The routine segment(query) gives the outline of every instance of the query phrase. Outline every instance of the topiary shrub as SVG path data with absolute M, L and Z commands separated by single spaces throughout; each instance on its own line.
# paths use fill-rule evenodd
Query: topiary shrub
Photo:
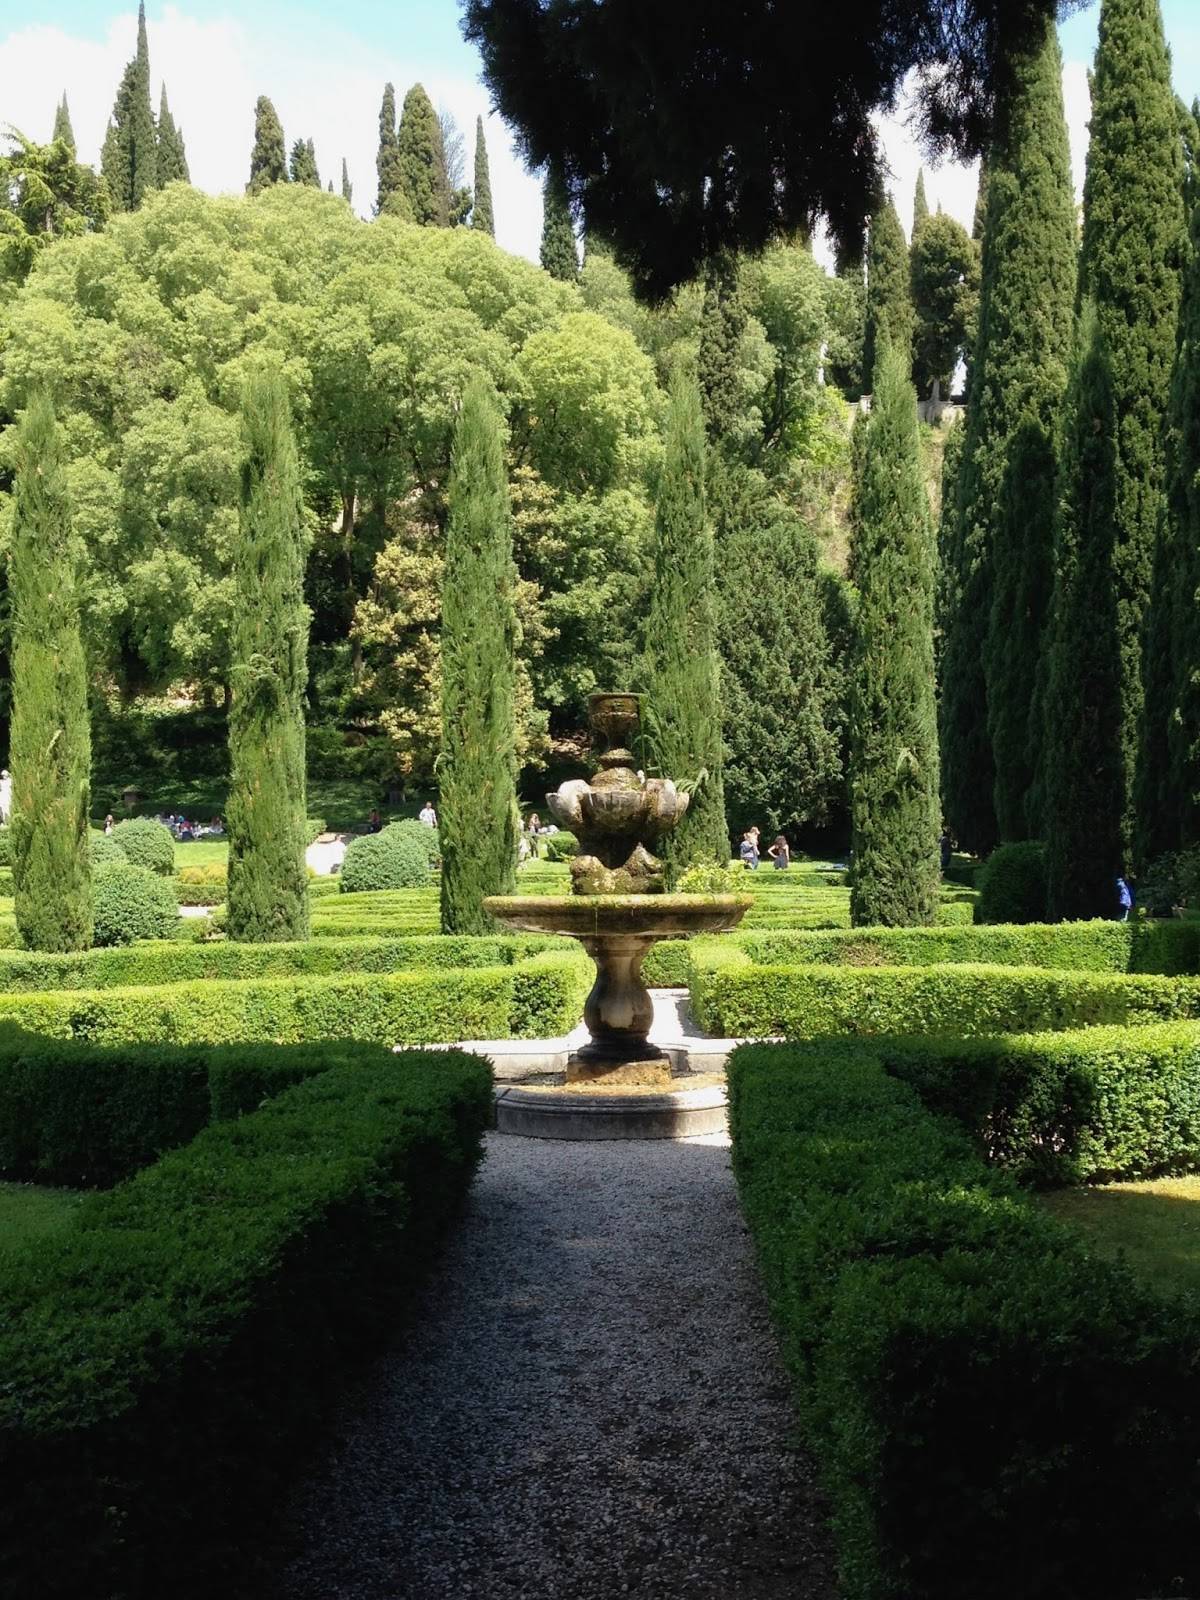
M 127 859 L 119 844 L 110 836 L 100 833 L 92 833 L 89 837 L 89 854 L 93 869 L 102 865 L 115 864 L 125 864 Z
M 161 876 L 148 868 L 125 862 L 98 866 L 93 875 L 94 942 L 98 947 L 131 943 L 137 940 L 169 938 L 176 932 L 179 918 L 177 901 L 172 885 Z
M 547 860 L 551 862 L 562 862 L 574 858 L 579 852 L 579 843 L 575 834 L 565 831 L 561 831 L 557 833 L 543 836 L 542 841 L 545 846 Z
M 168 828 L 150 818 L 133 818 L 118 823 L 110 837 L 120 848 L 127 862 L 165 876 L 173 875 L 175 842 Z
M 979 897 L 974 910 L 975 923 L 1013 924 L 1047 921 L 1047 861 L 1045 845 L 1040 840 L 1000 845 L 994 850 L 977 874 Z
M 423 853 L 428 863 L 432 867 L 440 861 L 441 851 L 439 833 L 437 829 L 413 819 L 404 819 L 388 825 L 384 832 L 396 836 L 412 839 Z
M 13 854 L 10 828 L 3 824 L 0 828 L 0 867 L 11 867 L 13 863 Z
M 391 824 L 379 833 L 356 838 L 347 848 L 340 876 L 340 888 L 343 893 L 423 887 L 430 883 L 430 863 L 427 853 L 403 824 Z

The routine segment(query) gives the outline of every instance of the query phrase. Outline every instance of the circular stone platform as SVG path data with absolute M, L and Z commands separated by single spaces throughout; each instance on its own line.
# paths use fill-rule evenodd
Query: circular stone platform
M 496 1095 L 496 1124 L 498 1132 L 534 1138 L 574 1140 L 679 1139 L 723 1132 L 726 1127 L 727 1098 L 724 1083 L 716 1079 L 686 1088 L 686 1076 L 678 1089 L 639 1092 L 625 1088 L 604 1090 L 593 1084 L 578 1087 L 513 1085 L 498 1088 Z

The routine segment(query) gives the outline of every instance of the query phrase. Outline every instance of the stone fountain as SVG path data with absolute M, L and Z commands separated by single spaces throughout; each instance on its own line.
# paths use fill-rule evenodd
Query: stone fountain
M 671 1087 L 671 1060 L 648 1039 L 652 1018 L 652 1002 L 640 972 L 645 955 L 658 940 L 729 930 L 739 923 L 752 901 L 742 895 L 666 894 L 663 867 L 650 848 L 675 827 L 687 810 L 689 799 L 670 778 L 641 778 L 630 749 L 641 719 L 637 695 L 597 694 L 589 699 L 589 725 L 604 748 L 591 781 L 571 780 L 546 798 L 555 821 L 579 837 L 580 851 L 571 864 L 572 893 L 566 896 L 492 897 L 484 902 L 491 916 L 520 930 L 560 934 L 578 939 L 596 963 L 596 977 L 583 1012 L 591 1040 L 567 1060 L 566 1083 L 662 1091 Z

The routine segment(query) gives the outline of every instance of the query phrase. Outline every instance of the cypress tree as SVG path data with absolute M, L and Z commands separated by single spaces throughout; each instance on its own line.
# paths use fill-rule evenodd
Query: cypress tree
M 742 408 L 741 345 L 748 317 L 740 292 L 740 275 L 737 256 L 728 254 L 710 260 L 707 266 L 697 362 L 697 372 L 707 435 L 710 444 L 731 443 Z
M 645 663 L 646 685 L 662 773 L 678 782 L 701 779 L 679 828 L 665 837 L 661 852 L 671 887 L 685 867 L 698 863 L 727 863 L 729 852 L 723 785 L 722 715 L 717 604 L 712 530 L 706 514 L 706 461 L 704 424 L 698 385 L 692 375 L 678 369 L 671 383 L 665 454 L 656 507 L 654 569 L 646 631 Z
M 273 104 L 269 98 L 260 95 L 255 106 L 255 136 L 251 159 L 250 177 L 246 187 L 247 195 L 257 195 L 272 184 L 288 181 L 287 162 L 283 129 Z
M 910 277 L 914 319 L 913 348 L 913 375 L 919 394 L 940 393 L 942 387 L 948 389 L 961 354 L 966 347 L 968 328 L 975 322 L 978 293 L 978 251 L 964 228 L 954 219 L 939 212 L 926 218 L 915 235 L 910 252 Z
M 874 399 L 866 436 L 854 542 L 854 568 L 860 596 L 849 703 L 852 852 L 851 920 L 854 925 L 909 926 L 934 922 L 939 884 L 938 834 L 940 822 L 936 714 L 933 669 L 934 550 L 929 508 L 921 466 L 917 417 L 906 346 L 887 345 L 877 362 Z
M 306 939 L 309 929 L 307 883 L 304 697 L 307 678 L 308 611 L 303 598 L 305 556 L 299 467 L 286 386 L 278 370 L 256 373 L 247 383 L 242 406 L 243 457 L 238 531 L 233 555 L 234 593 L 229 741 L 231 776 L 227 815 L 229 837 L 228 927 L 231 938 L 257 943 Z
M 482 933 L 491 925 L 481 901 L 488 895 L 513 892 L 518 839 L 514 698 L 517 627 L 514 602 L 516 571 L 512 549 L 511 513 L 500 414 L 487 380 L 476 376 L 467 386 L 455 432 L 449 488 L 442 619 L 442 740 L 440 764 L 439 833 L 442 857 L 441 924 L 445 933 Z
M 314 144 L 311 138 L 306 140 L 297 138 L 292 148 L 290 160 L 290 182 L 320 188 L 320 179 L 316 161 Z
M 347 204 L 352 206 L 353 200 L 353 189 L 349 178 L 346 158 L 342 157 L 341 184 L 341 196 Z
M 917 233 L 923 222 L 927 220 L 930 215 L 926 194 L 923 166 L 919 170 L 916 182 L 914 201 L 913 223 L 910 242 L 915 244 Z
M 52 142 L 59 141 L 65 143 L 72 153 L 76 153 L 76 143 L 69 112 L 66 92 L 56 110 L 52 138 Z
M 987 816 L 986 799 L 969 802 L 978 777 L 978 725 L 971 725 L 966 749 L 952 747 L 949 734 L 976 722 L 984 702 L 992 754 L 994 815 L 999 838 L 1010 842 L 1033 836 L 1037 826 L 1026 805 L 1037 765 L 1036 678 L 1053 581 L 1054 512 L 1060 415 L 1070 366 L 1077 252 L 1074 197 L 1061 89 L 1061 56 L 1052 19 L 1040 49 L 1014 63 L 1014 91 L 991 155 L 975 386 L 967 420 L 961 506 L 962 603 L 951 620 L 942 692 L 948 704 L 943 758 L 949 815 L 957 827 L 959 807 Z
M 390 82 L 385 84 L 379 116 L 379 138 L 377 154 L 377 185 L 376 216 L 388 213 L 391 197 L 402 187 L 397 142 L 397 118 L 394 86 Z
M 565 183 L 558 169 L 551 167 L 546 174 L 543 201 L 543 227 L 540 250 L 540 261 L 544 270 L 557 279 L 574 282 L 580 275 L 575 233 Z
M 473 205 L 470 226 L 485 232 L 493 238 L 495 233 L 488 158 L 481 115 L 477 120 L 474 163 Z
M 1115 877 L 1125 863 L 1121 824 L 1125 766 L 1119 740 L 1122 689 L 1121 612 L 1118 570 L 1113 559 L 1118 530 L 1115 516 L 1118 469 L 1114 376 L 1102 325 L 1090 301 L 1080 311 L 1062 457 L 1058 525 L 1056 530 L 1053 629 L 1045 701 L 1047 740 L 1043 761 L 1048 909 L 1053 918 L 1112 917 L 1116 911 Z
M 1080 296 L 1093 300 L 1113 385 L 1113 532 L 1104 542 L 1111 552 L 1119 628 L 1120 704 L 1116 722 L 1104 731 L 1120 751 L 1123 775 L 1116 813 L 1124 855 L 1129 856 L 1135 830 L 1135 767 L 1145 716 L 1163 716 L 1163 707 L 1146 708 L 1141 655 L 1155 544 L 1166 509 L 1164 426 L 1177 331 L 1186 240 L 1183 201 L 1184 166 L 1180 127 L 1157 0 L 1103 0 L 1093 86 L 1079 283 Z M 1051 731 L 1052 745 L 1071 735 L 1060 724 Z
M 150 96 L 150 68 L 144 3 L 139 4 L 137 48 L 135 58 L 126 67 L 115 99 L 110 128 L 102 153 L 102 172 L 108 184 L 114 210 L 135 211 L 148 192 L 161 186 L 158 171 L 158 142 Z
M 163 186 L 172 181 L 191 182 L 184 144 L 182 130 L 177 127 L 168 106 L 165 83 L 162 88 L 158 124 L 158 165 L 159 185 Z
M 962 421 L 950 427 L 943 449 L 940 511 L 937 532 L 937 579 L 935 597 L 935 665 L 937 683 L 945 683 L 944 659 L 949 631 L 960 600 L 958 581 L 961 565 L 959 541 L 961 521 L 958 515 L 958 491 L 966 427 Z
M 13 775 L 13 859 L 16 923 L 23 942 L 33 950 L 62 952 L 86 949 L 92 940 L 91 876 L 88 837 L 90 750 L 86 668 L 79 624 L 76 566 L 62 440 L 48 396 L 33 396 L 17 431 L 15 501 L 9 579 L 13 616 L 11 669 L 12 681 L 11 764 Z
M 911 349 L 913 328 L 908 247 L 891 197 L 872 219 L 868 246 L 866 306 L 863 359 L 863 382 L 869 388 L 873 383 L 874 367 L 884 342 L 889 341 L 906 350 Z
M 423 85 L 416 84 L 406 93 L 397 135 L 398 187 L 406 200 L 416 224 L 445 227 L 450 225 L 450 202 L 440 122 Z

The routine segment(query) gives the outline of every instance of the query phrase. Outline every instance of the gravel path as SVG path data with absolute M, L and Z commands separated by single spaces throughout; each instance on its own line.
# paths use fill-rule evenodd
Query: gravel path
M 570 1143 L 492 1136 L 467 1217 L 454 1236 L 405 1343 L 384 1359 L 340 1419 L 338 1443 L 296 1497 L 287 1522 L 302 1546 L 278 1579 L 278 1600 L 599 1600 L 625 1594 L 664 1600 L 834 1600 L 825 1523 L 807 1463 L 791 1446 L 791 1414 L 723 1142 Z

